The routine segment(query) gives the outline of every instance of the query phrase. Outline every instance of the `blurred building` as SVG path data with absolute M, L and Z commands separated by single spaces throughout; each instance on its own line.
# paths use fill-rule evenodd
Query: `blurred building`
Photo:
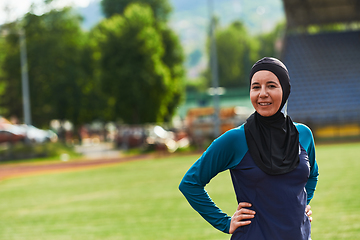
M 296 121 L 306 123 L 315 129 L 315 134 L 320 137 L 349 136 L 360 136 L 360 63 L 359 59 L 360 53 L 360 1 L 346 0 L 283 0 L 287 21 L 287 33 L 283 42 L 282 59 L 288 68 L 291 77 L 292 91 L 289 99 L 288 110 L 290 116 Z

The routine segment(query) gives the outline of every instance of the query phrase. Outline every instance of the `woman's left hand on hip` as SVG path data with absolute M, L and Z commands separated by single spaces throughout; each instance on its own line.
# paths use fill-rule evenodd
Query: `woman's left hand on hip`
M 311 223 L 312 221 L 312 216 L 311 218 L 312 213 L 311 209 L 310 211 L 311 207 L 310 205 L 307 205 L 305 211 L 305 212 L 308 217 Z

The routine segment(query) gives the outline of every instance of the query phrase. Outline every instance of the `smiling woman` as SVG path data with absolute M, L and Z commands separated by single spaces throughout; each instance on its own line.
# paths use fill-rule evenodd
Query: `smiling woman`
M 250 98 L 256 112 L 250 116 L 244 124 L 225 133 L 216 139 L 188 171 L 182 180 L 179 187 L 193 208 L 201 214 L 203 218 L 219 230 L 232 235 L 231 240 L 255 239 L 260 240 L 280 240 L 284 239 L 305 240 L 311 239 L 310 229 L 311 213 L 309 203 L 313 197 L 318 178 L 318 168 L 315 157 L 314 143 L 311 130 L 303 124 L 293 123 L 290 117 L 282 112 L 290 93 L 290 79 L 285 65 L 277 59 L 266 57 L 255 63 L 250 71 Z M 232 217 L 221 211 L 210 198 L 204 188 L 207 183 L 220 172 L 230 170 L 238 205 Z
M 271 116 L 275 114 L 280 107 L 282 100 L 282 96 L 283 92 L 279 81 L 275 74 L 266 70 L 262 70 L 255 73 L 252 80 L 250 92 L 250 99 L 254 108 L 260 115 L 265 116 Z

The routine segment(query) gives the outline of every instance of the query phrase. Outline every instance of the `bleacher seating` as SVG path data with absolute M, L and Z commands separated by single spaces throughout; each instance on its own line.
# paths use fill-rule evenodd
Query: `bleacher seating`
M 351 32 L 342 32 L 299 35 L 288 35 L 285 40 L 282 59 L 288 68 L 291 80 L 292 88 L 288 105 L 288 112 L 294 121 L 303 122 L 309 124 L 323 125 L 330 124 L 360 123 L 360 31 L 353 31 Z

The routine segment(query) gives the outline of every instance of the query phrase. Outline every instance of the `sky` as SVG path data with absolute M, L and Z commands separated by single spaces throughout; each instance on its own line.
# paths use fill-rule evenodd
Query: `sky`
M 29 11 L 30 7 L 33 3 L 38 5 L 44 2 L 44 0 L 0 0 L 0 24 L 13 21 L 25 14 L 25 13 Z M 53 6 L 59 8 L 70 5 L 80 7 L 87 7 L 91 1 L 97 1 L 95 0 L 53 0 Z M 40 14 L 46 11 L 44 8 L 38 8 L 36 12 L 34 13 L 39 14 Z M 6 12 L 5 9 L 9 9 Z

